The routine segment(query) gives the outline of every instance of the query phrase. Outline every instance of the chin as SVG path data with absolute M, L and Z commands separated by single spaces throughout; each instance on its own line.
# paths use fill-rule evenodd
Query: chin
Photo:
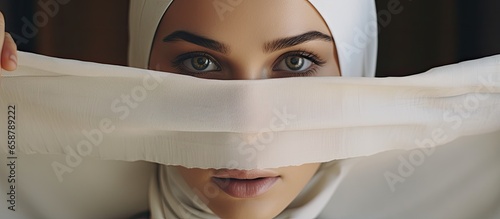
M 294 192 L 292 188 L 287 187 L 285 183 L 280 178 L 269 191 L 255 197 L 249 198 L 240 198 L 232 196 L 220 189 L 217 196 L 207 199 L 207 206 L 218 216 L 222 218 L 239 219 L 270 219 L 275 217 L 281 213 L 293 200 L 296 196 L 299 190 Z
M 313 163 L 299 166 L 284 167 L 275 169 L 253 170 L 208 169 L 202 169 L 177 167 L 180 174 L 184 179 L 188 186 L 198 191 L 204 191 L 204 193 L 195 192 L 214 214 L 221 218 L 240 219 L 249 218 L 253 219 L 268 218 L 273 218 L 280 214 L 297 196 L 316 172 L 321 164 Z

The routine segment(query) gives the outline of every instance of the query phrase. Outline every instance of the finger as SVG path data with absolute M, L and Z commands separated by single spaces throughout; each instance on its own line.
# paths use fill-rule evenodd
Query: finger
M 3 47 L 5 36 L 5 20 L 3 15 L 0 11 L 0 51 L 3 51 Z M 3 69 L 2 61 L 0 61 L 0 74 L 1 72 L 2 67 Z M 0 53 L 0 54 L 0 55 L 4 53 Z
M 17 66 L 17 45 L 16 45 L 14 40 L 10 34 L 9 33 L 5 33 L 5 37 L 1 54 L 1 61 L 3 69 L 10 71 L 16 70 Z

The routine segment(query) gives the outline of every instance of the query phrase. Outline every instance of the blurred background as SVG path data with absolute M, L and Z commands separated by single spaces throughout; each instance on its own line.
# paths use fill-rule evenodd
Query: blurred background
M 500 53 L 500 0 L 445 0 L 433 1 L 411 0 L 376 0 L 379 20 L 379 51 L 377 73 L 379 77 L 392 76 L 404 76 L 422 72 L 434 67 L 492 55 Z M 128 34 L 128 0 L 0 0 L 0 9 L 6 18 L 6 28 L 14 37 L 20 50 L 52 56 L 126 66 Z

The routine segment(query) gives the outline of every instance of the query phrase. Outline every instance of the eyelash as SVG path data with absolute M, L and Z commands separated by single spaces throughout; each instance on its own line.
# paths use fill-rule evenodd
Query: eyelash
M 172 61 L 172 65 L 173 67 L 185 72 L 189 72 L 189 74 L 196 75 L 198 76 L 209 72 L 193 72 L 187 69 L 186 68 L 183 63 L 187 60 L 191 58 L 200 57 L 204 57 L 214 62 L 214 63 L 219 69 L 221 65 L 220 65 L 213 56 L 205 52 L 192 52 L 188 53 L 182 54 L 178 56 Z
M 323 67 L 325 63 L 326 65 L 326 61 L 319 58 L 319 56 L 312 52 L 310 52 L 303 50 L 297 50 L 299 51 L 294 51 L 286 53 L 280 56 L 277 60 L 273 65 L 274 66 L 281 62 L 287 58 L 292 56 L 296 56 L 307 59 L 313 63 L 314 65 L 310 67 L 311 68 L 303 72 L 298 72 L 292 73 L 296 76 L 302 77 L 305 76 L 310 76 L 316 73 L 318 69 L 318 67 Z M 273 66 L 273 71 L 275 70 Z
M 317 72 L 318 66 L 321 67 L 327 62 L 318 57 L 315 53 L 302 50 L 297 50 L 299 51 L 294 51 L 286 53 L 280 56 L 277 60 L 273 65 L 274 66 L 281 62 L 285 59 L 291 56 L 296 56 L 307 59 L 314 64 L 311 68 L 303 72 L 298 72 L 292 73 L 296 76 L 302 77 L 303 76 L 308 76 L 312 75 Z M 222 66 L 217 62 L 215 58 L 209 54 L 205 52 L 191 52 L 189 53 L 181 54 L 175 58 L 172 62 L 173 67 L 185 72 L 189 72 L 191 74 L 199 76 L 209 72 L 192 72 L 187 69 L 186 68 L 183 63 L 187 60 L 191 58 L 200 57 L 204 57 L 211 60 L 219 69 Z M 273 67 L 273 71 L 276 69 Z

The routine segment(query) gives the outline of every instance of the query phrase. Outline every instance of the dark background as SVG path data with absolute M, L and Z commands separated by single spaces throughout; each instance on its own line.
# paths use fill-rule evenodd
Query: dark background
M 500 53 L 500 0 L 440 0 L 436 1 L 410 0 L 376 0 L 380 24 L 378 65 L 377 76 L 403 76 L 425 71 L 433 67 L 492 55 Z M 7 31 L 16 35 L 16 40 L 20 50 L 53 56 L 120 65 L 126 65 L 128 34 L 128 0 L 0 0 L 0 9 L 5 15 L 7 22 Z M 44 11 L 43 3 L 58 1 L 65 4 L 59 4 L 57 13 L 49 14 Z M 402 8 L 400 13 L 392 14 L 390 18 L 384 15 L 383 11 L 389 9 L 388 4 L 399 3 Z M 26 32 L 26 21 L 32 21 L 37 13 L 40 22 L 46 21 L 30 32 Z M 44 20 L 40 12 L 44 12 L 48 19 Z

